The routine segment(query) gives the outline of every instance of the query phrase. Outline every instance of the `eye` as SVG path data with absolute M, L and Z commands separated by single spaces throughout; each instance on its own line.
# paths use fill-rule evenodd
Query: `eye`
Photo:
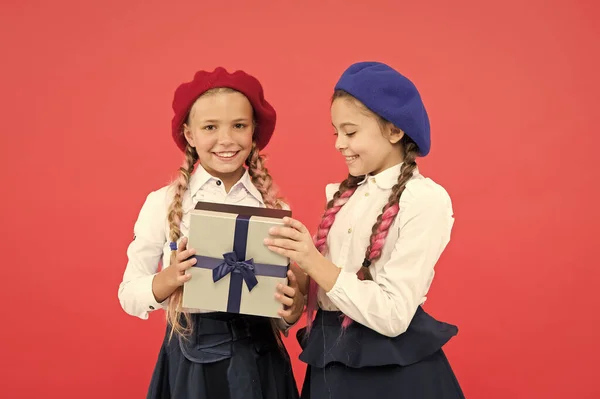
M 351 137 L 349 136 L 353 136 L 356 132 L 349 132 L 345 134 L 347 135 L 345 136 Z
M 203 130 L 209 130 L 207 131 L 214 130 L 216 129 L 216 126 L 214 125 L 208 125 L 206 126 L 205 127 L 204 125 Z
M 243 129 L 247 127 L 247 125 L 243 123 L 236 123 L 234 126 L 235 129 Z

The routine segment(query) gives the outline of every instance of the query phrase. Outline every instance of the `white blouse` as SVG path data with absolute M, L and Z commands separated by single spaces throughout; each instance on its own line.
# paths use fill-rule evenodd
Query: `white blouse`
M 168 216 L 168 209 L 174 194 L 173 187 L 166 186 L 150 193 L 147 197 L 142 207 L 134 227 L 134 238 L 127 250 L 128 262 L 118 292 L 118 297 L 123 310 L 130 315 L 144 319 L 148 318 L 150 312 L 167 307 L 168 299 L 161 303 L 156 302 L 152 289 L 152 282 L 154 277 L 159 271 L 159 265 L 162 261 L 163 269 L 169 266 L 171 257 Z M 210 175 L 202 166 L 199 165 L 190 179 L 189 187 L 185 194 L 182 202 L 183 214 L 181 226 L 182 237 L 188 235 L 191 212 L 198 201 L 258 207 L 265 207 L 261 194 L 251 181 L 247 170 L 237 183 L 227 193 L 221 180 Z M 279 319 L 282 329 L 289 327 L 283 319 Z M 207 311 L 198 309 L 190 309 L 190 313 L 199 313 Z M 285 204 L 281 204 L 286 209 L 290 208 Z
M 419 305 L 424 303 L 434 276 L 434 267 L 449 241 L 454 221 L 451 199 L 444 188 L 415 171 L 413 178 L 408 182 L 399 202 L 400 210 L 389 230 L 381 257 L 370 266 L 373 281 L 360 281 L 356 274 L 362 265 L 372 228 L 398 179 L 401 165 L 396 165 L 374 176 L 368 176 L 362 181 L 353 195 L 337 214 L 328 236 L 328 258 L 342 270 L 333 288 L 327 293 L 320 289 L 318 295 L 319 306 L 325 310 L 340 310 L 355 321 L 387 336 L 394 337 L 406 331 Z M 331 200 L 340 184 L 331 184 L 326 187 L 327 201 Z

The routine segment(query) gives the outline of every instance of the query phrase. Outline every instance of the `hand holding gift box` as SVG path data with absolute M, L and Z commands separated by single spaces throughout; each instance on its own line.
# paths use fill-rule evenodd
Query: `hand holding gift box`
M 191 279 L 184 284 L 182 307 L 188 308 L 244 314 L 278 318 L 278 311 L 283 307 L 274 297 L 278 284 L 287 285 L 287 273 L 289 266 L 289 259 L 271 251 L 264 245 L 263 240 L 269 236 L 270 227 L 283 225 L 282 218 L 291 215 L 291 211 L 201 202 L 198 202 L 191 214 L 188 248 L 195 248 L 197 263 L 186 272 L 192 275 Z

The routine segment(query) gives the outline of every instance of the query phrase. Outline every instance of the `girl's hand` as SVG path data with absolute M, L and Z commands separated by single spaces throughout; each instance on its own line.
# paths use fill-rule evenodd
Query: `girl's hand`
M 263 241 L 268 247 L 272 251 L 289 258 L 305 271 L 315 264 L 318 259 L 322 257 L 314 245 L 313 240 L 309 233 L 307 228 L 300 222 L 286 216 L 283 220 L 285 226 L 272 227 L 268 232 L 276 238 L 267 238 Z
M 193 257 L 196 253 L 194 249 L 187 249 L 187 238 L 184 237 L 179 244 L 175 257 L 171 261 L 170 265 L 155 276 L 152 283 L 152 288 L 156 301 L 160 303 L 170 296 L 176 289 L 191 279 L 191 275 L 187 275 L 184 273 L 198 261 Z
M 294 274 L 296 279 L 297 280 L 299 289 L 302 294 L 303 295 L 307 295 L 308 291 L 309 282 L 309 278 L 307 274 L 300 267 L 294 263 L 291 263 L 290 268 Z
M 287 274 L 288 278 L 288 287 L 281 284 L 278 285 L 275 297 L 280 303 L 284 305 L 284 310 L 279 310 L 278 314 L 289 324 L 293 324 L 296 323 L 303 313 L 305 303 L 304 301 L 304 297 L 299 289 L 297 280 L 295 275 L 290 269 Z

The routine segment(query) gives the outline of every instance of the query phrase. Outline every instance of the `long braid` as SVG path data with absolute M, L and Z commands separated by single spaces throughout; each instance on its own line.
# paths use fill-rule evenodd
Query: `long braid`
M 273 183 L 273 179 L 265 166 L 265 157 L 259 150 L 255 143 L 253 143 L 251 151 L 246 161 L 246 163 L 251 180 L 254 185 L 260 193 L 267 208 L 278 209 L 282 208 L 277 188 Z M 271 327 L 280 349 L 284 350 L 284 346 L 279 329 L 275 322 L 275 319 L 271 319 Z
M 414 142 L 405 135 L 402 140 L 405 155 L 397 183 L 392 187 L 392 191 L 387 202 L 372 228 L 372 233 L 370 237 L 370 243 L 365 254 L 365 259 L 361 268 L 357 274 L 361 280 L 373 280 L 369 270 L 369 266 L 378 259 L 380 258 L 388 233 L 390 227 L 393 223 L 399 211 L 399 201 L 401 196 L 405 189 L 408 182 L 412 177 L 417 167 L 416 160 L 418 148 Z M 344 328 L 351 324 L 352 320 L 345 315 L 342 325 Z
M 248 166 L 248 171 L 252 182 L 261 194 L 265 205 L 269 208 L 281 209 L 281 205 L 278 196 L 278 191 L 276 187 L 273 183 L 273 179 L 265 166 L 265 157 L 259 150 L 255 143 L 253 143 L 251 151 L 246 161 L 246 165 Z
M 325 255 L 327 252 L 327 237 L 330 229 L 333 224 L 336 215 L 339 211 L 347 202 L 357 189 L 359 183 L 363 178 L 362 176 L 356 177 L 350 175 L 341 183 L 337 191 L 327 205 L 316 234 L 314 238 L 315 245 L 321 254 Z M 317 307 L 317 300 L 318 286 L 315 281 L 309 278 L 309 284 L 307 298 L 307 330 L 310 331 L 313 320 L 313 316 Z
M 399 201 L 401 196 L 405 189 L 407 183 L 412 178 L 417 166 L 416 162 L 417 148 L 414 142 L 408 142 L 406 145 L 406 153 L 396 185 L 393 186 L 388 202 L 383 208 L 382 213 L 378 216 L 377 221 L 372 229 L 372 234 L 370 238 L 370 244 L 366 251 L 365 258 L 371 263 L 379 258 L 388 233 L 389 228 L 393 222 L 399 210 Z
M 185 158 L 182 165 L 179 169 L 179 176 L 173 183 L 175 193 L 168 210 L 169 236 L 171 242 L 177 242 L 181 236 L 181 232 L 180 228 L 183 215 L 183 210 L 182 206 L 183 198 L 189 186 L 190 177 L 198 160 L 198 155 L 195 149 L 188 144 L 185 151 Z M 188 313 L 182 311 L 181 305 L 183 288 L 179 286 L 170 296 L 167 312 L 167 319 L 172 328 L 169 340 L 174 332 L 181 335 L 187 335 L 192 331 L 191 323 L 191 319 Z M 171 254 L 171 265 L 176 261 L 176 249 Z M 187 323 L 184 328 L 180 321 L 180 316 L 183 314 Z

